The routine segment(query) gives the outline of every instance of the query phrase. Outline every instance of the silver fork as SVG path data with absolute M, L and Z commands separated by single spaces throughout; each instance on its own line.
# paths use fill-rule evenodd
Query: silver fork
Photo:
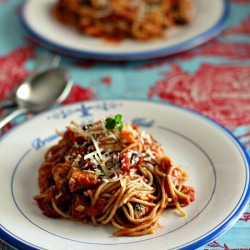
M 61 59 L 59 55 L 52 55 L 47 52 L 43 52 L 36 60 L 33 68 L 30 72 L 29 74 L 24 81 L 30 80 L 33 77 L 39 73 L 51 68 L 55 68 L 59 66 L 60 62 L 60 58 Z M 11 108 L 15 106 L 17 106 L 16 105 L 14 98 L 16 89 L 13 92 L 9 94 L 6 98 L 0 101 L 0 109 L 5 108 Z M 21 81 L 20 86 L 22 83 Z

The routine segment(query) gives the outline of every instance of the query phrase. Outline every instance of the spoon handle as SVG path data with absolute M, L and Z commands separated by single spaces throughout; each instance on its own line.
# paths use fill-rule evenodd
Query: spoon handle
M 9 113 L 0 118 L 0 130 L 11 121 L 17 117 L 21 115 L 26 113 L 27 111 L 26 109 L 16 108 Z

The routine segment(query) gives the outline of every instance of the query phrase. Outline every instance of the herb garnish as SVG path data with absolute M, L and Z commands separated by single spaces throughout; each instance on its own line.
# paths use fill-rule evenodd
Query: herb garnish
M 115 114 L 115 118 L 106 118 L 106 122 L 105 127 L 107 129 L 113 129 L 117 126 L 115 125 L 118 125 L 118 130 L 121 131 L 123 127 L 123 123 L 121 119 L 122 119 L 122 115 L 121 114 L 117 114 L 116 116 Z

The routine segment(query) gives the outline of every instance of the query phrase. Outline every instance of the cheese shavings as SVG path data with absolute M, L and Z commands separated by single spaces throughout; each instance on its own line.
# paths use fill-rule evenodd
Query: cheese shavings
M 71 123 L 77 127 L 72 130 L 81 138 L 74 143 L 74 147 L 78 153 L 73 152 L 71 155 L 67 156 L 69 161 L 71 161 L 72 167 L 79 168 L 88 172 L 97 174 L 100 182 L 111 182 L 120 180 L 121 184 L 125 185 L 122 179 L 125 173 L 130 180 L 137 178 L 137 167 L 141 162 L 145 162 L 152 167 L 153 169 L 158 152 L 153 149 L 158 147 L 156 141 L 152 139 L 151 135 L 146 134 L 145 131 L 139 129 L 139 127 L 133 124 L 128 123 L 124 124 L 121 120 L 122 116 L 119 114 L 114 117 L 116 118 L 109 117 L 96 122 L 92 124 L 88 124 L 81 126 L 74 122 Z M 143 179 L 140 180 L 140 185 L 146 188 L 151 188 Z M 107 121 L 113 121 L 112 129 L 110 123 L 107 127 Z

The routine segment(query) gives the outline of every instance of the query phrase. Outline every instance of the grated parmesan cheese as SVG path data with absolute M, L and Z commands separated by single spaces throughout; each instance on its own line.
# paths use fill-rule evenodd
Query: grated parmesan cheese
M 142 152 L 138 152 L 136 148 L 132 148 L 125 153 L 128 161 L 124 157 L 120 158 L 121 152 L 126 146 L 126 139 L 120 139 L 120 132 L 117 128 L 113 129 L 107 129 L 105 126 L 105 118 L 95 123 L 87 126 L 79 127 L 75 130 L 79 135 L 84 136 L 84 140 L 82 144 L 75 143 L 74 146 L 80 152 L 84 152 L 82 156 L 74 152 L 68 156 L 68 160 L 73 159 L 72 164 L 73 167 L 79 167 L 85 171 L 97 174 L 99 177 L 98 181 L 110 182 L 120 180 L 121 185 L 126 185 L 126 180 L 122 180 L 123 172 L 123 165 L 128 171 L 128 177 L 130 181 L 138 177 L 137 172 L 136 165 L 141 159 L 147 162 L 147 167 L 154 168 L 153 164 L 149 165 L 156 157 L 156 153 L 150 149 L 150 144 L 153 142 L 150 135 L 146 134 L 145 130 L 139 130 L 130 123 L 124 124 L 124 127 L 131 135 L 133 137 L 144 145 Z M 151 188 L 142 178 L 137 184 L 146 188 Z M 78 166 L 80 161 L 83 166 Z M 83 146 L 84 150 L 80 150 Z

